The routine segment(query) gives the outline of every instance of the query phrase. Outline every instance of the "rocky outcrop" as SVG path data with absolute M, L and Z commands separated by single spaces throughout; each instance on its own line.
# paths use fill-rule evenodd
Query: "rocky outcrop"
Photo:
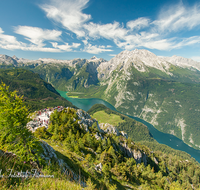
M 103 140 L 104 139 L 102 135 L 100 135 L 102 134 L 97 132 L 95 135 L 95 137 L 97 140 L 102 139 Z
M 103 124 L 105 123 L 100 123 L 99 125 L 100 129 L 101 129 L 106 133 L 110 134 L 114 134 L 118 136 L 120 135 L 119 131 L 116 129 L 117 128 L 112 125 L 107 123 Z
M 78 109 L 76 113 L 78 117 L 79 120 L 78 123 L 79 124 L 82 126 L 83 126 L 87 133 L 89 131 L 89 127 L 93 127 L 91 126 L 95 123 L 97 123 L 97 127 L 99 132 L 102 132 L 102 130 L 101 130 L 97 121 L 97 120 L 91 118 L 91 116 L 86 112 L 81 109 Z
M 114 126 L 108 123 L 100 123 L 99 126 L 101 130 L 105 133 L 113 134 L 118 136 L 121 135 L 126 138 L 128 138 L 127 132 L 126 134 L 124 131 L 120 131 L 119 133 L 118 129 Z
M 126 143 L 124 144 L 120 143 L 120 146 L 119 146 L 122 152 L 124 152 L 127 157 L 131 158 L 133 157 L 137 163 L 139 163 L 143 162 L 145 166 L 147 166 L 148 158 L 145 152 L 141 152 L 141 150 L 137 149 L 139 150 L 133 149 L 132 151 L 132 149 L 128 147 Z
M 128 137 L 127 133 L 123 132 L 125 131 L 120 131 L 120 134 L 127 139 L 128 139 Z

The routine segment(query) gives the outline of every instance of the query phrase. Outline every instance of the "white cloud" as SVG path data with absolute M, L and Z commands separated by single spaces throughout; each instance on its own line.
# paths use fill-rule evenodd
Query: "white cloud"
M 109 56 L 115 57 L 117 54 L 109 54 Z
M 125 36 L 123 41 L 114 39 L 114 41 L 117 46 L 123 49 L 130 50 L 131 50 L 138 47 L 143 47 L 151 49 L 168 50 L 172 47 L 173 44 L 172 39 L 160 39 L 160 36 L 156 33 L 152 33 L 143 32 L 133 35 L 129 35 Z
M 200 25 L 200 4 L 196 4 L 192 7 L 184 7 L 182 3 L 179 3 L 181 4 L 171 6 L 166 9 L 162 9 L 158 19 L 151 23 L 154 24 L 156 26 L 158 31 L 163 32 L 169 31 L 169 32 L 173 31 L 175 32 L 180 31 L 184 29 L 189 30 L 193 29 L 195 27 Z
M 73 32 L 78 36 L 81 37 L 85 35 L 85 33 L 81 28 L 82 24 L 91 19 L 91 15 L 86 14 L 82 13 L 82 10 L 86 7 L 89 0 L 48 0 L 48 3 L 45 4 L 40 6 L 46 13 L 47 17 L 60 24 L 66 28 L 67 29 Z
M 132 20 L 128 22 L 127 22 L 126 26 L 132 30 L 138 30 L 142 28 L 147 27 L 149 25 L 150 19 L 143 17 L 137 19 L 136 20 Z
M 167 50 L 175 49 L 200 43 L 200 36 L 190 36 L 186 38 L 182 38 L 178 37 L 179 32 L 191 30 L 200 25 L 200 4 L 196 4 L 191 7 L 185 6 L 181 3 L 162 9 L 156 20 L 151 20 L 147 17 L 143 17 L 131 20 L 124 24 L 116 21 L 109 23 L 103 24 L 91 22 L 91 15 L 83 13 L 83 10 L 87 7 L 89 0 L 46 0 L 46 3 L 39 7 L 45 12 L 46 16 L 56 24 L 58 24 L 65 29 L 64 33 L 66 33 L 70 36 L 68 32 L 70 31 L 74 33 L 81 42 L 81 43 L 72 43 L 71 45 L 65 41 L 61 42 L 62 32 L 57 30 L 49 30 L 36 27 L 26 26 L 19 26 L 14 28 L 16 33 L 24 36 L 30 42 L 30 44 L 17 41 L 16 37 L 4 34 L 3 30 L 0 27 L 0 47 L 10 49 L 21 49 L 33 51 L 48 51 L 55 52 L 72 51 L 76 48 L 79 48 L 83 42 L 84 47 L 82 51 L 95 54 L 108 51 L 108 52 L 112 51 L 112 46 L 108 45 L 106 46 L 94 45 L 94 41 L 102 38 L 113 41 L 119 48 L 124 49 L 131 50 L 135 48 L 142 47 L 150 49 Z M 47 47 L 46 41 L 51 43 L 52 47 Z
M 10 50 L 19 49 L 19 47 L 21 47 L 25 46 L 25 44 L 21 42 L 18 42 L 16 38 L 16 37 L 9 35 L 4 34 L 4 30 L 3 32 L 2 28 L 0 28 L 0 46 L 1 48 Z
M 169 42 L 171 41 L 166 39 L 163 39 L 159 40 L 154 40 L 147 42 L 145 42 L 141 45 L 144 47 L 151 49 L 166 50 L 170 50 L 172 46 L 173 43 Z
M 174 5 L 168 8 L 164 7 L 161 11 L 159 15 L 157 20 L 152 21 L 148 18 L 144 17 L 139 18 L 127 22 L 125 28 L 122 22 L 122 24 L 116 21 L 112 23 L 102 24 L 91 22 L 87 22 L 91 19 L 91 15 L 83 13 L 83 10 L 87 7 L 89 0 L 47 0 L 47 4 L 40 6 L 45 12 L 48 18 L 52 19 L 53 21 L 62 25 L 65 29 L 69 30 L 77 35 L 77 37 L 81 39 L 85 46 L 85 51 L 90 52 L 102 52 L 100 46 L 95 46 L 89 45 L 87 41 L 91 40 L 95 41 L 97 39 L 104 38 L 113 41 L 117 46 L 121 48 L 130 50 L 139 47 L 143 47 L 151 49 L 168 50 L 175 48 L 180 48 L 183 46 L 190 45 L 198 43 L 198 37 L 181 39 L 177 37 L 172 38 L 171 35 L 172 32 L 178 32 L 183 29 L 190 30 L 195 27 L 200 25 L 200 6 L 198 3 L 192 7 L 184 7 L 183 4 Z
M 90 37 L 94 38 L 98 38 L 102 37 L 108 39 L 117 39 L 115 38 L 123 39 L 125 35 L 126 35 L 128 31 L 125 28 L 121 27 L 119 23 L 117 22 L 105 24 L 97 24 L 90 22 L 89 24 L 85 24 L 83 25 L 84 29 L 86 29 L 89 36 Z
M 46 52 L 53 52 L 51 53 L 56 52 L 62 52 L 58 49 L 46 47 L 40 47 L 36 45 L 28 45 L 26 46 L 21 46 L 17 49 L 19 49 L 27 51 L 31 51 Z
M 186 46 L 188 46 L 200 43 L 200 36 L 193 36 L 191 37 L 182 39 L 181 42 L 177 43 L 172 47 L 174 48 L 180 48 Z
M 58 43 L 56 42 L 52 42 L 52 46 L 55 48 L 65 51 L 72 51 L 73 48 L 77 48 L 82 44 L 78 43 L 72 43 L 72 45 L 70 45 L 67 43 L 66 43 L 63 45 L 58 45 Z
M 44 29 L 36 27 L 26 26 L 19 26 L 15 27 L 15 33 L 22 35 L 28 38 L 26 38 L 26 39 L 34 44 L 41 46 L 45 45 L 42 43 L 47 40 L 59 41 L 62 33 L 61 31 L 53 30 Z
M 17 40 L 16 37 L 9 35 L 4 34 L 4 32 L 1 27 L 0 30 L 0 48 L 6 49 L 9 50 L 19 50 L 32 51 L 51 52 L 74 51 L 72 49 L 72 48 L 76 48 L 80 46 L 80 43 L 73 43 L 70 46 L 67 42 L 63 45 L 58 45 L 57 42 L 50 42 L 52 43 L 52 47 L 44 47 L 47 45 L 43 43 L 43 41 L 48 40 L 59 40 L 59 36 L 62 34 L 58 31 L 52 30 L 53 31 L 47 30 L 43 30 L 39 28 L 30 27 L 24 26 L 26 27 L 19 26 L 21 27 L 16 28 L 16 33 L 22 34 L 22 35 L 26 36 L 29 41 L 33 43 L 30 44 L 24 43 Z M 25 29 L 24 31 L 21 29 Z M 32 31 L 31 33 L 31 29 L 33 29 Z M 27 33 L 30 32 L 30 34 Z
M 85 45 L 84 49 L 82 50 L 85 52 L 92 54 L 98 54 L 104 52 L 109 52 L 114 50 L 108 49 L 105 48 L 109 48 L 108 47 L 101 45 L 102 46 L 93 45 L 89 43 L 88 42 L 87 40 L 83 40 L 83 41 Z

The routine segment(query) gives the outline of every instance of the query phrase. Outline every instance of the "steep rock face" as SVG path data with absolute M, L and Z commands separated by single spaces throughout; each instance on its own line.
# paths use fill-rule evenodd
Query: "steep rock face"
M 176 136 L 181 139 L 188 144 L 194 146 L 198 148 L 200 145 L 200 141 L 198 137 L 200 135 L 199 130 L 199 126 L 197 125 L 200 121 L 198 105 L 200 104 L 199 96 L 200 88 L 200 84 L 191 84 L 175 82 L 158 79 L 148 79 L 142 78 L 138 80 L 136 79 L 132 79 L 128 80 L 127 78 L 123 79 L 124 74 L 120 76 L 122 77 L 110 78 L 109 81 L 108 86 L 104 93 L 105 100 L 113 105 L 121 112 L 125 114 L 135 116 L 140 118 L 150 123 L 159 130 L 163 132 L 172 134 Z M 194 120 L 190 118 L 196 118 Z
M 76 70 L 75 71 L 73 76 L 67 81 L 66 85 L 68 89 L 72 91 L 74 90 L 78 90 L 83 88 L 87 88 L 91 85 L 97 85 L 99 81 L 97 75 L 98 77 L 97 68 L 101 63 L 102 62 L 106 61 L 102 59 L 92 58 L 88 60 L 87 60 L 84 65 L 80 68 Z

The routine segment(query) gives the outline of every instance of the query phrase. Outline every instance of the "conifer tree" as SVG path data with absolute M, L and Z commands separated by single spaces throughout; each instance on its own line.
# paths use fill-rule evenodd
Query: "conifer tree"
M 22 159 L 27 161 L 31 159 L 34 160 L 35 156 L 38 156 L 31 153 L 35 152 L 36 153 L 37 152 L 32 150 L 37 150 L 39 146 L 39 144 L 36 140 L 32 135 L 32 132 L 27 129 L 26 125 L 29 120 L 28 115 L 30 114 L 29 113 L 28 109 L 23 101 L 23 98 L 17 95 L 17 91 L 11 92 L 9 91 L 9 87 L 7 86 L 2 82 L 0 86 L 0 148 L 4 151 L 10 151 L 14 153 Z

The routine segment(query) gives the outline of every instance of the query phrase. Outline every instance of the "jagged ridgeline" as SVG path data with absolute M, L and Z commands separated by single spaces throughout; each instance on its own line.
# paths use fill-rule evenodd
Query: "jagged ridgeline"
M 52 85 L 47 82 L 46 82 L 37 74 L 27 70 L 18 68 L 11 68 L 9 69 L 0 69 L 0 82 L 4 82 L 8 87 L 9 85 L 9 90 L 13 91 L 16 90 L 18 91 L 18 95 L 23 95 L 23 98 L 25 102 L 29 106 L 31 110 L 37 110 L 42 108 L 55 106 L 60 105 L 74 107 L 70 102 L 60 96 L 58 92 L 56 91 Z

